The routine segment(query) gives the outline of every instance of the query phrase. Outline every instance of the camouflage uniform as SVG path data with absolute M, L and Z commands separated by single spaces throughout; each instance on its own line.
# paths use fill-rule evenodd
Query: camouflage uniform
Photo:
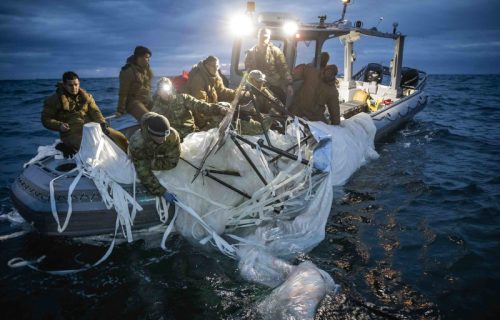
M 134 116 L 137 120 L 141 119 L 142 115 L 151 109 L 151 81 L 153 77 L 152 71 L 149 66 L 147 67 L 141 67 L 133 62 L 133 56 L 127 59 L 126 65 L 122 67 L 119 78 L 120 80 L 119 97 L 117 111 L 122 114 L 127 112 Z
M 245 58 L 245 70 L 261 70 L 266 76 L 266 80 L 271 86 L 275 86 L 284 89 L 287 85 L 292 83 L 292 78 L 287 64 L 284 55 L 280 49 L 269 42 L 264 48 L 261 48 L 257 45 L 249 50 Z
M 129 153 L 134 164 L 138 176 L 145 188 L 152 194 L 160 196 L 164 194 L 166 190 L 160 183 L 151 170 L 169 170 L 175 168 L 179 160 L 181 151 L 179 134 L 174 128 L 170 128 L 171 132 L 164 143 L 160 144 L 155 143 L 149 136 L 147 126 L 146 119 L 156 115 L 149 113 L 142 118 L 141 123 L 141 129 L 134 133 L 130 139 Z
M 44 105 L 41 117 L 42 123 L 48 130 L 60 131 L 60 137 L 64 144 L 76 150 L 80 148 L 82 136 L 83 126 L 87 122 L 106 123 L 105 119 L 102 114 L 91 94 L 80 88 L 78 95 L 74 96 L 67 93 L 62 84 L 58 84 L 57 92 L 46 99 Z M 111 128 L 108 128 L 111 139 L 121 148 L 126 152 L 128 145 L 127 138 L 120 132 Z M 60 128 L 63 123 L 67 123 L 71 129 L 65 132 L 61 132 Z
M 321 77 L 321 71 L 310 65 L 306 65 L 303 69 L 299 70 L 294 76 L 299 79 L 303 79 L 303 83 L 295 95 L 293 103 L 290 109 L 293 114 L 311 121 L 322 121 L 328 124 L 328 120 L 325 115 L 325 106 L 327 107 L 330 115 L 330 123 L 336 125 L 340 124 L 340 115 L 339 96 L 338 91 L 334 83 L 330 85 L 324 82 Z
M 193 66 L 189 74 L 189 78 L 186 84 L 182 89 L 181 92 L 191 95 L 198 99 L 209 103 L 226 102 L 231 102 L 235 96 L 235 91 L 224 86 L 223 81 L 219 75 L 212 76 L 208 71 L 201 60 L 197 65 Z M 207 116 L 202 113 L 196 113 L 194 114 L 196 125 L 202 130 L 207 130 L 217 126 L 220 120 L 216 117 Z
M 255 109 L 259 112 L 264 114 L 275 115 L 281 115 L 277 106 L 272 102 L 261 94 L 256 92 L 252 92 L 256 89 L 251 88 L 250 90 L 251 98 L 253 101 Z M 273 93 L 267 87 L 263 86 L 260 90 L 262 93 L 266 95 L 272 99 L 277 99 Z
M 206 119 L 209 116 L 214 119 L 218 119 L 218 121 L 212 123 L 213 127 L 217 126 L 224 116 L 221 111 L 222 107 L 215 104 L 212 104 L 201 101 L 187 94 L 175 94 L 170 101 L 166 101 L 157 95 L 154 98 L 153 109 L 151 110 L 168 118 L 171 126 L 177 129 L 182 139 L 190 133 L 200 131 L 197 123 L 195 120 L 195 116 L 202 114 Z M 202 125 L 205 129 L 209 124 Z

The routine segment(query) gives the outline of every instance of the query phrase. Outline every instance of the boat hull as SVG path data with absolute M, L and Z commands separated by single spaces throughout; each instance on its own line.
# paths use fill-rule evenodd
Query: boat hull
M 63 164 L 71 164 L 73 160 L 57 160 L 51 156 L 27 167 L 20 176 L 16 178 L 10 189 L 10 196 L 15 207 L 24 219 L 32 224 L 37 231 L 43 234 L 54 236 L 67 236 L 74 237 L 113 233 L 116 225 L 117 214 L 114 209 L 107 209 L 93 181 L 85 176 L 81 178 L 72 194 L 72 212 L 66 229 L 62 232 L 58 232 L 58 226 L 52 213 L 50 202 L 50 189 L 49 185 L 51 180 L 67 173 L 56 169 Z M 145 209 L 138 212 L 134 221 L 134 229 L 142 229 L 154 226 L 161 223 L 156 212 L 156 202 L 154 197 L 148 194 L 141 185 L 136 185 L 136 200 Z M 74 179 L 75 175 L 70 174 L 57 179 L 54 183 L 54 197 L 59 220 L 62 227 L 66 218 L 68 209 L 68 190 L 71 183 Z M 131 193 L 133 185 L 123 185 L 124 189 Z
M 403 98 L 388 107 L 371 114 L 370 114 L 374 122 L 377 129 L 375 139 L 375 141 L 379 141 L 396 130 L 410 120 L 427 105 L 427 95 L 422 91 L 418 91 L 418 92 Z
M 114 209 L 107 209 L 93 181 L 85 176 L 81 178 L 72 194 L 72 214 L 66 229 L 60 233 L 51 209 L 50 200 L 50 182 L 57 177 L 54 183 L 54 197 L 61 227 L 66 219 L 68 208 L 68 190 L 77 173 L 68 173 L 75 161 L 67 159 L 56 159 L 52 157 L 48 157 L 26 167 L 20 176 L 16 179 L 11 188 L 10 193 L 13 204 L 24 219 L 32 224 L 39 233 L 52 236 L 58 236 L 79 237 L 113 233 L 116 225 L 117 214 Z M 375 140 L 379 140 L 386 136 L 411 119 L 417 113 L 423 109 L 427 101 L 427 97 L 421 90 L 416 92 L 371 115 L 377 128 Z M 144 187 L 138 183 L 136 187 L 136 200 L 144 209 L 136 214 L 133 229 L 138 230 L 156 226 L 161 223 L 157 214 L 155 197 L 147 193 Z M 124 189 L 132 195 L 133 185 L 122 185 Z

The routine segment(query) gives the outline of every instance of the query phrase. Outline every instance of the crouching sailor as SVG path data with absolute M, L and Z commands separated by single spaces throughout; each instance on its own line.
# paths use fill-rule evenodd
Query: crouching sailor
M 63 142 L 62 150 L 66 155 L 72 155 L 78 151 L 81 143 L 83 127 L 84 123 L 93 122 L 100 123 L 103 131 L 107 135 L 122 149 L 126 152 L 128 145 L 127 139 L 122 133 L 107 126 L 105 119 L 91 94 L 80 88 L 80 79 L 78 75 L 70 70 L 62 75 L 62 82 L 57 85 L 56 93 L 49 97 L 45 100 L 41 118 L 43 125 L 48 129 L 60 132 L 60 138 Z
M 136 169 L 137 174 L 143 185 L 151 194 L 158 196 L 164 196 L 167 201 L 171 203 L 175 200 L 175 196 L 167 191 L 160 183 L 152 171 L 155 170 L 169 170 L 176 167 L 180 157 L 181 148 L 179 134 L 175 129 L 171 127 L 167 118 L 159 114 L 152 112 L 148 112 L 141 117 L 141 129 L 135 132 L 130 141 L 129 152 Z
M 176 93 L 171 81 L 167 77 L 162 77 L 158 82 L 157 90 L 154 99 L 152 111 L 158 113 L 167 117 L 170 121 L 171 126 L 177 128 L 181 138 L 182 139 L 192 132 L 201 131 L 195 120 L 196 115 L 204 115 L 204 119 L 209 118 L 206 116 L 217 117 L 219 123 L 223 117 L 227 113 L 228 109 L 222 105 L 213 103 L 207 103 L 197 99 L 188 94 Z M 211 127 L 205 123 L 202 127 Z

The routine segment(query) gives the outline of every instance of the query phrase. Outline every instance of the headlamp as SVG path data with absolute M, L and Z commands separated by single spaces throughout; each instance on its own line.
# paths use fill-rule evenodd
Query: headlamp
M 162 83 L 164 84 L 160 84 L 160 90 L 163 92 L 170 94 L 172 91 L 172 85 L 171 85 L 167 83 Z

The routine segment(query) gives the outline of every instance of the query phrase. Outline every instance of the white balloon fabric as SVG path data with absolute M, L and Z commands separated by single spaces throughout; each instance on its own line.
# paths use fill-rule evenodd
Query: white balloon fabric
M 342 122 L 341 126 L 332 126 L 317 122 L 307 123 L 314 137 L 304 144 L 303 129 L 297 120 L 287 125 L 285 136 L 269 130 L 270 139 L 275 147 L 289 150 L 297 156 L 297 161 L 283 157 L 276 161 L 269 161 L 276 154 L 270 154 L 258 146 L 259 136 L 245 136 L 253 145 L 245 144 L 229 137 L 220 150 L 208 157 L 198 177 L 192 181 L 206 150 L 218 135 L 217 130 L 193 133 L 184 138 L 181 148 L 181 159 L 175 169 L 155 173 L 162 185 L 177 196 L 178 201 L 174 221 L 176 231 L 193 242 L 202 244 L 211 243 L 219 248 L 222 252 L 238 259 L 240 272 L 245 279 L 276 288 L 257 308 L 269 319 L 277 317 L 312 319 L 318 302 L 329 292 L 334 292 L 339 288 L 330 276 L 309 262 L 294 266 L 285 261 L 301 253 L 310 251 L 324 239 L 326 223 L 330 214 L 333 197 L 333 187 L 343 185 L 358 168 L 378 155 L 374 149 L 374 138 L 376 129 L 370 116 L 362 113 Z M 135 200 L 134 195 L 129 195 L 119 184 L 133 184 L 136 180 L 135 170 L 128 156 L 103 134 L 98 124 L 84 125 L 82 145 L 75 159 L 81 173 L 93 179 L 107 206 L 116 208 L 120 224 L 126 231 L 128 241 L 133 240 L 131 231 L 136 211 L 143 210 Z M 242 192 L 237 192 L 209 177 L 211 176 L 224 181 Z M 260 174 L 258 174 L 240 150 L 243 150 Z M 157 209 L 165 212 L 165 201 L 161 202 Z M 165 233 L 164 241 L 172 229 L 172 224 Z M 302 159 L 310 160 L 308 164 L 303 164 Z

